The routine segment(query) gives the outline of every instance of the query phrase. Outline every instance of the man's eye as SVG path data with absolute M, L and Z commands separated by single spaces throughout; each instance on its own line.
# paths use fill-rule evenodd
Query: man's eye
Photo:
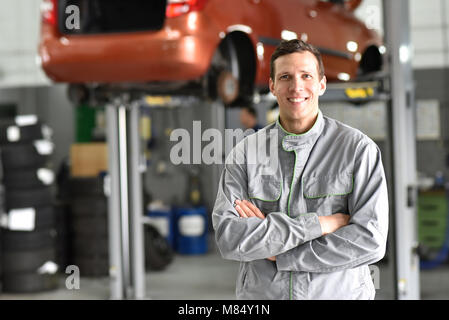
M 311 79 L 313 77 L 309 74 L 305 74 L 304 73 L 303 78 L 307 79 Z
M 279 79 L 284 80 L 288 79 L 290 77 L 287 75 L 282 75 L 282 77 L 281 75 Z

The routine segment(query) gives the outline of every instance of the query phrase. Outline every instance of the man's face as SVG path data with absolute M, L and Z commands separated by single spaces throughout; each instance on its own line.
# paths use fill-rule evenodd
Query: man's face
M 314 119 L 318 111 L 318 97 L 324 93 L 326 88 L 326 78 L 319 79 L 317 58 L 311 53 L 307 51 L 301 53 L 297 52 L 281 56 L 274 61 L 275 70 L 274 81 L 270 78 L 269 82 L 270 90 L 277 99 L 279 106 L 281 119 L 288 122 L 295 121 L 305 121 Z

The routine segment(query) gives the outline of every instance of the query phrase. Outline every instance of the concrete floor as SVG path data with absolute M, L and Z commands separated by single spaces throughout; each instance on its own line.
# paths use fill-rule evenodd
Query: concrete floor
M 156 272 L 154 271 L 146 273 L 146 299 L 169 300 L 234 300 L 235 282 L 239 263 L 222 259 L 219 255 L 214 252 L 204 255 L 190 256 L 176 255 L 174 260 L 165 270 Z M 59 299 L 65 300 L 69 299 L 109 299 L 109 278 L 91 278 L 81 277 L 80 282 L 80 289 L 68 290 L 65 286 L 65 276 L 61 274 L 60 284 L 59 289 L 51 291 L 32 294 L 0 294 L 0 299 L 42 299 L 46 300 Z
M 223 260 L 215 247 L 211 246 L 210 253 L 203 255 L 189 256 L 177 254 L 171 264 L 163 271 L 154 271 L 146 273 L 146 294 L 145 299 L 164 300 L 235 300 L 235 285 L 239 263 L 235 261 Z M 68 290 L 65 285 L 66 275 L 61 274 L 59 288 L 55 290 L 31 294 L 14 294 L 0 293 L 0 300 L 32 300 L 36 299 L 43 300 L 106 300 L 110 298 L 109 285 L 109 278 L 94 278 L 80 277 L 80 289 Z M 420 276 L 421 300 L 449 300 L 449 262 L 437 268 L 430 270 L 422 270 Z M 389 300 L 394 299 L 393 286 L 393 267 L 386 262 L 379 262 L 376 266 L 378 267 L 379 281 L 376 296 L 376 300 Z M 208 243 L 214 243 L 212 239 Z
M 176 255 L 174 261 L 164 271 L 146 273 L 146 298 L 158 300 L 234 300 L 235 283 L 238 267 L 238 262 L 224 260 L 214 249 L 210 254 L 195 256 L 188 256 Z M 32 294 L 0 294 L 0 299 L 38 299 L 51 300 L 55 299 L 70 300 L 85 299 L 89 300 L 102 299 L 109 299 L 109 278 L 80 278 L 80 289 L 68 290 L 65 286 L 65 276 L 61 275 L 59 290 Z M 449 299 L 449 263 L 437 269 L 421 271 L 421 299 Z M 375 298 L 381 300 L 393 299 L 393 285 L 391 268 L 383 263 L 379 264 L 380 287 Z

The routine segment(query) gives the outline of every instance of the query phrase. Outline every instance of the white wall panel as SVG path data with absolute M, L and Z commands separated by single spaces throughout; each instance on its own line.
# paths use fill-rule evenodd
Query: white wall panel
M 410 12 L 411 34 L 412 42 L 414 49 L 414 53 L 412 63 L 414 69 L 435 68 L 449 67 L 449 30 L 447 26 L 449 22 L 449 0 L 431 0 L 427 1 L 417 0 L 410 0 Z
M 446 55 L 441 51 L 437 52 L 425 52 L 419 53 L 421 52 L 415 52 L 413 57 L 412 64 L 414 69 L 426 69 L 443 68 L 447 66 L 445 59 Z
M 422 52 L 433 53 L 439 51 L 444 51 L 445 49 L 443 38 L 443 31 L 441 27 L 430 27 L 426 28 L 415 28 L 411 34 L 411 40 L 414 48 L 416 52 Z
M 49 84 L 50 82 L 36 62 L 40 28 L 40 0 L 0 0 L 0 88 L 10 87 L 35 86 Z
M 441 11 L 442 7 L 441 0 L 430 0 L 426 1 L 420 0 L 410 0 L 410 23 L 413 28 L 427 27 L 431 26 L 436 27 L 441 27 L 442 21 L 442 16 Z

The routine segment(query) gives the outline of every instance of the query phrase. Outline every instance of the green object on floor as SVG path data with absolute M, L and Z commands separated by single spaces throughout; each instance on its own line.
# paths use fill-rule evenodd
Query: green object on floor
M 448 202 L 445 190 L 431 190 L 433 191 L 420 192 L 418 196 L 418 231 L 419 243 L 424 245 L 429 248 L 438 249 L 442 247 L 445 239 L 448 211 Z
M 80 143 L 81 142 L 92 142 L 92 137 L 93 131 L 96 125 L 96 109 L 87 105 L 82 105 L 75 108 L 75 117 L 76 121 L 75 126 L 76 133 L 75 136 L 76 142 Z

